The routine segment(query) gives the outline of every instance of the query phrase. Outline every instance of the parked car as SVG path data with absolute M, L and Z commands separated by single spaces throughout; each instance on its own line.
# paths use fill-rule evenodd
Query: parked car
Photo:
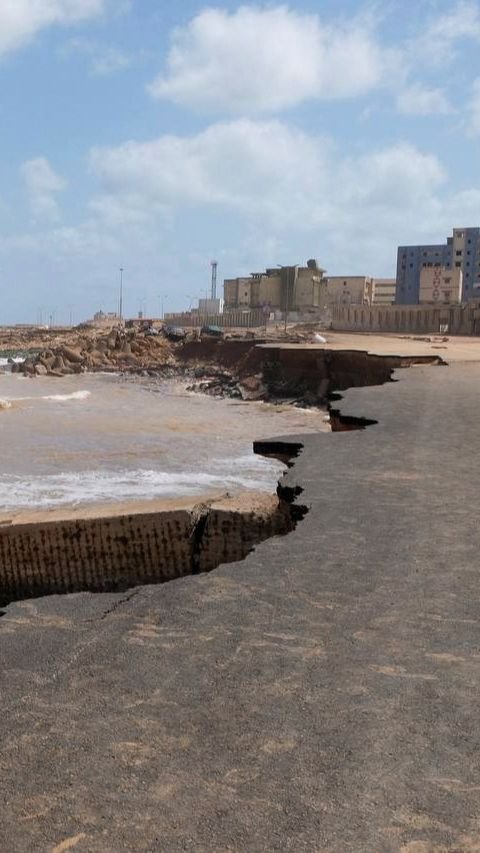
M 208 336 L 212 337 L 223 338 L 224 334 L 223 330 L 219 326 L 211 325 L 204 325 L 200 332 L 201 336 Z
M 169 325 L 168 325 L 163 328 L 163 333 L 168 340 L 175 341 L 183 341 L 187 336 L 186 332 L 183 328 Z

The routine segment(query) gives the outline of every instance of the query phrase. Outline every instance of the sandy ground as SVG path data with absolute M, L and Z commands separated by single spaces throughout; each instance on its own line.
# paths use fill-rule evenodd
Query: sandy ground
M 437 355 L 448 362 L 475 362 L 480 361 L 480 339 L 472 337 L 450 337 L 445 341 L 439 336 L 403 336 L 394 334 L 388 335 L 328 331 L 321 334 L 327 339 L 327 344 L 310 344 L 312 348 L 342 350 L 364 350 L 377 355 Z M 306 346 L 304 344 L 290 346 Z

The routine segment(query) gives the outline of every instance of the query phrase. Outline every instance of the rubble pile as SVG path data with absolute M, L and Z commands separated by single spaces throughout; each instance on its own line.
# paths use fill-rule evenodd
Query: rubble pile
M 268 396 L 268 392 L 262 381 L 262 376 L 247 376 L 240 379 L 232 373 L 222 368 L 217 368 L 212 365 L 204 367 L 197 367 L 194 371 L 194 376 L 197 381 L 187 386 L 186 391 L 202 393 L 215 397 L 238 399 L 246 401 L 265 400 Z

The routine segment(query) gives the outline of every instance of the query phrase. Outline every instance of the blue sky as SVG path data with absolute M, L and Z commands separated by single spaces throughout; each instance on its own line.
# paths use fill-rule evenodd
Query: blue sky
M 120 266 L 125 268 L 126 311 L 158 314 L 161 294 L 170 310 L 180 310 L 209 287 L 210 259 L 219 259 L 219 278 L 241 275 L 279 263 L 300 263 L 315 255 L 332 274 L 394 275 L 397 244 L 442 241 L 453 226 L 480 225 L 480 0 L 357 3 L 350 0 L 257 4 L 107 0 L 0 0 L 0 323 L 35 321 L 54 313 L 58 322 L 85 319 L 98 309 L 115 310 Z

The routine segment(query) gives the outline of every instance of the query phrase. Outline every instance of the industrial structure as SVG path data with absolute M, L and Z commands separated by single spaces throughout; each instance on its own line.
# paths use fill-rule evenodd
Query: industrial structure
M 396 303 L 406 305 L 419 304 L 423 301 L 467 302 L 480 297 L 480 227 L 467 228 L 455 228 L 451 237 L 448 237 L 445 244 L 433 245 L 399 246 L 397 255 Z M 424 270 L 437 270 L 436 281 L 444 280 L 450 276 L 452 282 L 445 282 L 452 287 L 431 288 L 425 284 L 421 290 L 421 277 Z M 458 271 L 462 274 L 460 297 L 457 290 Z M 423 273 L 425 283 L 433 273 Z M 429 299 L 425 299 L 427 292 Z
M 262 273 L 253 273 L 248 277 L 242 277 L 224 280 L 224 298 L 226 310 L 246 308 L 261 308 L 267 313 L 276 311 L 285 312 L 299 312 L 317 311 L 325 306 L 327 301 L 324 276 L 325 272 L 318 264 L 317 260 L 311 259 L 304 268 L 297 265 L 268 268 Z

